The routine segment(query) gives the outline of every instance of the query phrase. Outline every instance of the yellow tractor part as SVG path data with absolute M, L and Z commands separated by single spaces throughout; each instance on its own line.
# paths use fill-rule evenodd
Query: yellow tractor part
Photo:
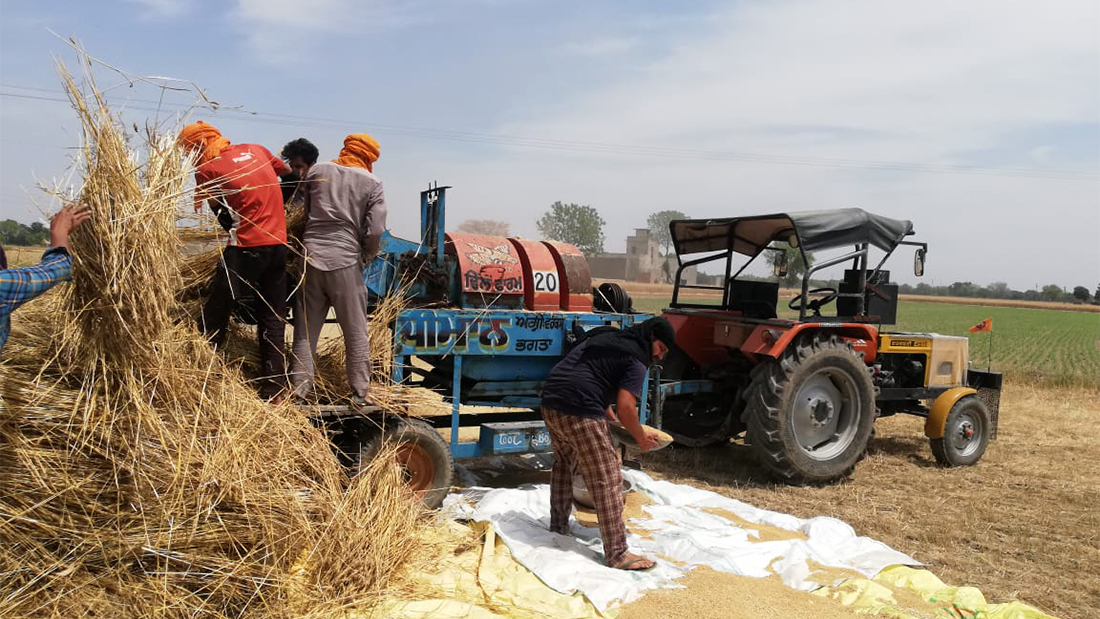
M 975 389 L 968 387 L 956 387 L 943 393 L 934 401 L 926 421 L 924 431 L 927 437 L 931 439 L 940 439 L 944 437 L 946 419 L 954 405 L 961 399 L 969 395 L 978 394 Z

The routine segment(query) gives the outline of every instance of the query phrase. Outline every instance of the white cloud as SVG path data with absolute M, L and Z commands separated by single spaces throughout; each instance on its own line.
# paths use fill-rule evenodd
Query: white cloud
M 128 0 L 128 2 L 141 6 L 146 10 L 145 17 L 160 19 L 175 17 L 182 15 L 191 8 L 193 3 L 189 0 Z
M 991 146 L 1004 131 L 1039 123 L 1096 121 L 1099 105 L 1097 40 L 1098 5 L 1091 0 L 1048 3 L 934 0 L 918 3 L 837 0 L 828 2 L 796 0 L 747 4 L 715 17 L 708 32 L 686 33 L 672 51 L 641 74 L 630 72 L 624 81 L 578 98 L 567 112 L 553 117 L 524 119 L 503 131 L 593 141 L 658 144 L 739 150 L 786 149 L 797 143 L 808 149 L 799 154 L 931 161 L 957 152 Z M 829 141 L 798 138 L 834 129 L 844 137 Z
M 272 64 L 303 63 L 311 56 L 331 45 L 323 36 L 355 33 L 366 34 L 382 28 L 408 25 L 435 19 L 440 10 L 452 5 L 444 0 L 312 0 L 306 4 L 299 0 L 236 0 L 236 7 L 229 15 L 245 39 L 248 50 L 257 58 Z
M 230 18 L 245 39 L 247 48 L 257 59 L 273 64 L 304 63 L 313 55 L 335 46 L 332 40 L 316 35 L 336 35 L 359 34 L 366 36 L 378 30 L 441 21 L 456 12 L 478 8 L 497 8 L 519 4 L 530 0 L 309 0 L 235 0 Z M 181 0 L 135 0 L 140 1 L 185 1 Z
M 573 41 L 562 44 L 556 51 L 561 54 L 566 55 L 600 58 L 611 56 L 618 56 L 635 49 L 641 42 L 640 37 L 616 37 L 612 36 L 580 41 Z
M 1039 165 L 1043 165 L 1049 163 L 1057 151 L 1057 147 L 1048 144 L 1033 148 L 1027 153 L 1030 160 Z
M 501 159 L 476 190 L 485 207 L 494 208 L 509 191 L 502 183 L 524 187 L 533 204 L 516 216 L 533 219 L 555 198 L 596 205 L 606 217 L 612 247 L 656 210 L 675 207 L 698 217 L 854 206 L 913 221 L 920 236 L 934 244 L 929 276 L 937 280 L 1009 281 L 1018 288 L 1049 280 L 1071 285 L 1099 277 L 1100 247 L 1091 243 L 1067 244 L 1052 222 L 1073 221 L 1074 229 L 1100 230 L 1100 183 L 1015 177 L 1011 175 L 934 174 L 823 166 L 825 159 L 944 165 L 1029 166 L 1058 149 L 1058 166 L 1096 174 L 1100 152 L 1094 150 L 1077 163 L 1064 160 L 1056 137 L 1005 149 L 1013 135 L 1042 133 L 1044 128 L 1100 124 L 1100 6 L 1093 0 L 1049 2 L 931 0 L 917 4 L 879 0 L 790 1 L 738 3 L 693 32 L 678 32 L 668 54 L 642 69 L 619 74 L 618 81 L 577 94 L 498 127 L 498 133 L 597 143 L 759 154 L 786 160 L 810 159 L 806 166 L 596 152 L 577 148 L 543 158 L 553 162 L 531 173 L 534 154 Z M 997 155 L 985 164 L 975 153 Z

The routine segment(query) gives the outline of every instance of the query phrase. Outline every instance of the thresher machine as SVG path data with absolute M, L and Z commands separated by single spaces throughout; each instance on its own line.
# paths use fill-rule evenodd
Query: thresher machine
M 904 413 L 923 417 L 934 455 L 943 466 L 977 463 L 996 431 L 1001 374 L 969 368 L 967 339 L 933 334 L 882 332 L 881 326 L 895 323 L 898 289 L 882 266 L 900 245 L 916 246 L 915 273 L 922 275 L 927 245 L 906 240 L 913 233 L 912 224 L 846 208 L 841 210 L 671 222 L 670 229 L 679 264 L 670 307 L 663 312 L 676 329 L 676 346 L 651 373 L 638 408 L 642 422 L 665 430 L 686 446 L 704 446 L 743 438 L 779 478 L 798 483 L 826 482 L 845 476 L 865 453 L 876 417 Z M 332 411 L 321 417 L 352 462 L 365 462 L 387 442 L 395 443 L 410 485 L 430 506 L 440 503 L 452 484 L 454 458 L 550 451 L 550 441 L 538 410 L 540 386 L 552 367 L 587 330 L 603 326 L 625 327 L 651 316 L 633 313 L 629 296 L 613 282 L 594 289 L 585 257 L 566 243 L 445 232 L 446 186 L 421 192 L 421 238 L 414 242 L 384 234 L 380 255 L 365 268 L 364 278 L 373 300 L 400 293 L 410 300 L 391 328 L 395 342 L 394 381 L 440 391 L 453 407 L 450 416 L 411 418 L 377 412 Z M 778 317 L 779 283 L 742 276 L 753 260 L 775 254 L 775 275 L 785 275 L 786 246 L 813 253 L 847 247 L 853 249 L 814 264 L 803 274 L 801 292 L 787 304 L 797 317 Z M 684 285 L 680 280 L 686 268 L 710 263 L 725 271 L 714 286 Z M 809 289 L 811 276 L 828 267 L 850 263 L 838 287 Z M 885 254 L 874 266 L 869 263 L 872 247 Z M 822 315 L 822 309 L 835 301 L 835 315 Z

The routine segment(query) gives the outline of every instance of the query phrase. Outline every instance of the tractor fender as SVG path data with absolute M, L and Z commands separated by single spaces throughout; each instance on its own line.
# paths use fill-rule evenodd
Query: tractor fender
M 752 358 L 762 355 L 775 358 L 779 358 L 791 342 L 801 334 L 816 331 L 834 333 L 849 341 L 857 353 L 863 353 L 865 363 L 872 363 L 876 357 L 878 344 L 878 331 L 872 326 L 860 323 L 799 323 L 790 327 L 767 325 L 759 325 L 748 337 L 741 347 L 742 352 Z
M 957 387 L 947 391 L 936 398 L 926 419 L 924 431 L 926 436 L 931 439 L 940 439 L 944 437 L 946 420 L 948 415 L 957 402 L 964 397 L 978 393 L 975 389 L 968 387 Z

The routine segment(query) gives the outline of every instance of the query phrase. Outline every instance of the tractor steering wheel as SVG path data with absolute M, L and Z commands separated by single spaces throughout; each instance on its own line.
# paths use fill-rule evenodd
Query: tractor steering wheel
M 807 296 L 823 294 L 823 298 L 808 300 L 806 304 L 807 309 L 818 315 L 820 308 L 836 299 L 839 294 L 837 289 L 829 287 L 822 287 L 813 289 L 807 291 Z M 789 309 L 799 311 L 801 304 L 802 294 L 798 294 L 788 302 Z

